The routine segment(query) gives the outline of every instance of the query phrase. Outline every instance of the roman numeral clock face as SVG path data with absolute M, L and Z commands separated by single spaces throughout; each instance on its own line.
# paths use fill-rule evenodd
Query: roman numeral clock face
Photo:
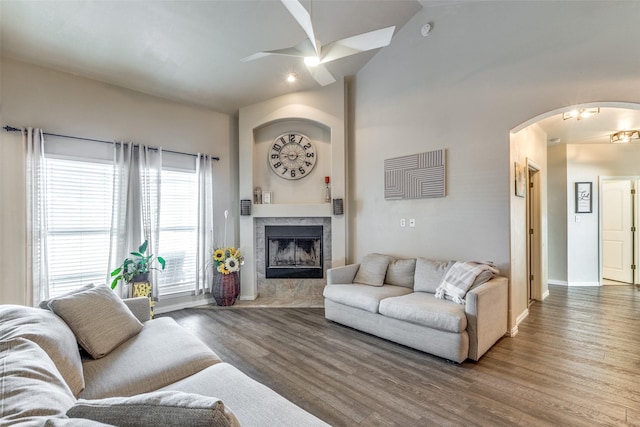
M 305 177 L 314 167 L 317 159 L 317 155 L 314 147 L 308 137 L 299 133 L 287 133 L 280 136 L 274 140 L 269 151 L 269 163 L 273 171 L 279 176 L 286 179 L 293 180 L 299 179 Z

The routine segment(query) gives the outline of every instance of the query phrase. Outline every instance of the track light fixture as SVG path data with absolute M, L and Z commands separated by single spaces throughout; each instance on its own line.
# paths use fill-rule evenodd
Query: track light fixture
M 563 120 L 567 120 L 570 119 L 575 118 L 579 120 L 589 117 L 594 114 L 600 113 L 600 108 L 598 107 L 596 108 L 584 108 L 576 109 L 563 113 L 562 116 Z
M 610 143 L 628 143 L 634 140 L 640 140 L 640 130 L 623 130 L 614 133 L 610 135 Z

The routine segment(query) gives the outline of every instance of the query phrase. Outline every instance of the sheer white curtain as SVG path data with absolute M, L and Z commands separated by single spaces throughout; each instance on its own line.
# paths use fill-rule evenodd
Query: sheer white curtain
M 213 279 L 213 271 L 212 252 L 214 243 L 213 228 L 213 161 L 209 155 L 198 154 L 196 161 L 196 172 L 198 183 L 198 220 L 197 233 L 196 276 L 195 293 L 197 295 L 203 293 L 211 286 Z
M 111 219 L 110 242 L 109 255 L 109 275 L 107 283 L 111 283 L 110 272 L 117 268 L 128 255 L 134 245 L 139 244 L 137 236 L 133 242 L 133 237 L 130 232 L 131 228 L 129 223 L 130 217 L 128 213 L 131 206 L 131 189 L 130 185 L 131 177 L 131 166 L 133 150 L 133 144 L 129 143 L 114 143 L 113 164 L 114 171 L 113 184 L 112 212 Z M 128 296 L 128 289 L 121 281 L 116 290 L 123 298 Z
M 129 143 L 114 143 L 114 163 L 113 200 L 109 266 L 111 271 L 116 268 L 147 239 L 149 253 L 157 255 L 159 231 L 160 194 L 162 162 L 162 150 L 158 148 L 151 148 L 147 146 Z M 152 295 L 157 300 L 157 270 L 151 270 L 150 281 L 154 284 Z M 119 294 L 123 297 L 128 297 L 129 288 L 121 281 L 119 285 Z
M 148 253 L 158 255 L 158 249 L 160 226 L 160 216 L 162 157 L 162 148 L 152 148 L 145 145 L 139 145 L 137 148 L 137 176 L 139 183 L 140 197 L 138 198 L 140 205 L 136 210 L 140 217 L 140 224 L 142 232 L 142 241 L 148 240 Z M 153 284 L 152 295 L 154 299 L 158 299 L 158 279 L 157 275 L 158 271 L 154 269 L 151 272 L 151 283 Z M 136 215 L 133 211 L 132 217 Z
M 36 128 L 22 129 L 22 138 L 26 156 L 26 180 L 27 236 L 26 273 L 27 299 L 34 307 L 41 301 L 49 297 L 48 285 L 47 244 L 47 215 L 46 200 L 47 188 L 44 151 L 44 139 L 43 130 Z

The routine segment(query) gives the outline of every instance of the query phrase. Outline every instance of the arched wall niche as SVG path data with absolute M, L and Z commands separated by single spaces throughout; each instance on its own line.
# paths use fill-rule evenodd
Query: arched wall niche
M 329 126 L 317 121 L 302 117 L 292 117 L 272 120 L 253 129 L 253 187 L 272 192 L 272 203 L 279 204 L 297 204 L 320 203 L 324 202 L 325 176 L 331 176 L 332 167 L 331 156 L 331 130 Z M 296 132 L 306 135 L 314 145 L 317 157 L 316 165 L 309 173 L 300 179 L 294 180 L 285 179 L 277 175 L 271 170 L 268 159 L 271 146 L 275 139 L 281 135 L 290 132 Z

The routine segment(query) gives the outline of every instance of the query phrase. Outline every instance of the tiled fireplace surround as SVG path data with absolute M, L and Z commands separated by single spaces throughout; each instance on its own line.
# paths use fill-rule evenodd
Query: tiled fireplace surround
M 255 260 L 257 289 L 259 297 L 255 303 L 261 305 L 315 306 L 320 306 L 322 302 L 322 291 L 327 278 L 319 279 L 298 278 L 270 279 L 265 278 L 266 257 L 265 250 L 265 226 L 279 225 L 277 226 L 290 225 L 302 226 L 309 225 L 323 225 L 323 256 L 324 270 L 331 268 L 332 257 L 331 244 L 331 217 L 260 217 L 254 219 L 255 251 Z

